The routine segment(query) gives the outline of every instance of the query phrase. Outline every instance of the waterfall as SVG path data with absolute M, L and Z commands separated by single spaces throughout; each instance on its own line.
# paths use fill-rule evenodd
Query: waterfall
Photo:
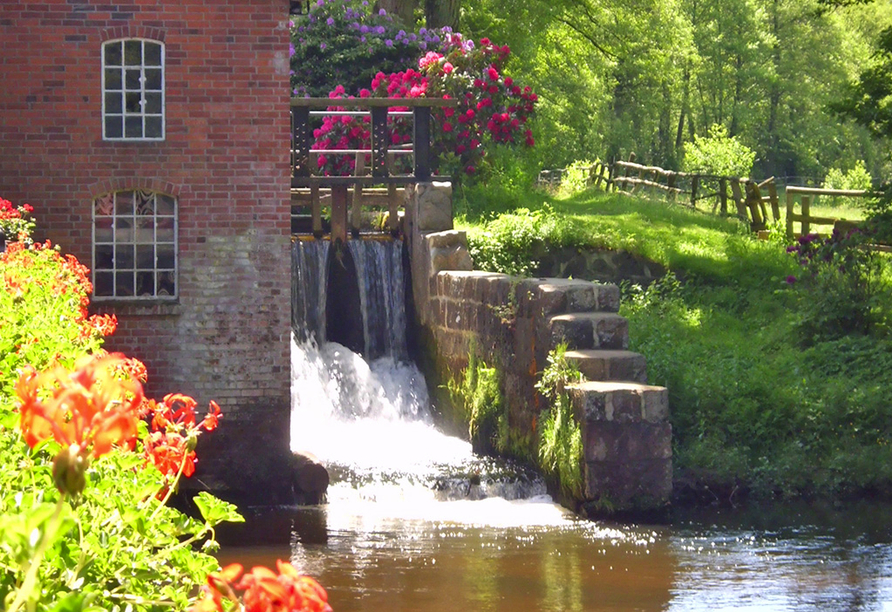
M 324 462 L 334 478 L 329 493 L 329 502 L 470 500 L 497 497 L 504 499 L 547 499 L 544 482 L 538 475 L 508 462 L 475 457 L 467 441 L 442 434 L 435 426 L 424 378 L 416 366 L 408 360 L 402 246 L 401 241 L 351 240 L 347 248 L 336 252 L 324 241 L 295 241 L 293 253 L 292 322 L 295 330 L 292 351 L 292 405 L 291 448 L 296 451 L 309 451 Z M 331 332 L 362 322 L 361 347 L 354 350 L 331 340 Z M 332 321 L 331 300 L 339 306 L 357 296 L 362 313 L 343 321 Z M 353 277 L 344 273 L 355 269 Z
M 326 281 L 328 270 L 328 258 L 331 242 L 319 240 L 306 241 L 296 240 L 292 247 L 292 281 L 291 286 L 292 328 L 299 341 L 306 342 L 314 338 L 318 341 L 324 341 L 326 292 Z
M 403 361 L 407 356 L 405 331 L 406 327 L 404 281 L 402 261 L 402 241 L 352 240 L 347 243 L 356 265 L 360 282 L 359 287 L 362 304 L 362 313 L 366 354 L 371 357 L 390 356 Z
M 407 358 L 404 275 L 402 257 L 402 240 L 352 240 L 348 242 L 346 252 L 332 252 L 329 241 L 315 240 L 296 240 L 292 249 L 292 327 L 298 340 L 302 342 L 314 339 L 319 343 L 327 342 L 326 326 L 356 324 L 356 321 L 329 321 L 326 312 L 328 294 L 334 300 L 346 299 L 346 295 L 358 290 L 362 327 L 363 349 L 360 353 L 371 359 L 388 356 L 404 362 Z M 337 286 L 329 290 L 330 273 L 334 266 L 346 267 L 349 262 L 355 269 L 355 279 L 347 271 L 348 279 L 345 283 L 355 282 L 355 286 Z

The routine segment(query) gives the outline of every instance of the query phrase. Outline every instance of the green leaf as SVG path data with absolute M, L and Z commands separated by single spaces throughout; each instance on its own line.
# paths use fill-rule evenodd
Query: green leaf
M 210 525 L 214 526 L 222 522 L 244 522 L 244 518 L 238 512 L 236 506 L 215 497 L 209 493 L 202 491 L 193 500 L 205 521 Z

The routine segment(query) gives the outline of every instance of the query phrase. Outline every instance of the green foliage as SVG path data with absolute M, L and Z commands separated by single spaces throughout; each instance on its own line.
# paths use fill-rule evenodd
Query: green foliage
M 558 247 L 570 242 L 574 229 L 567 219 L 559 215 L 547 205 L 533 211 L 523 208 L 499 216 L 484 224 L 482 231 L 473 232 L 468 235 L 469 250 L 476 267 L 483 270 L 503 273 L 516 276 L 529 276 L 534 274 L 538 264 L 535 255 L 536 250 L 546 245 L 550 247 Z
M 834 167 L 829 170 L 822 186 L 825 189 L 848 190 L 860 190 L 871 191 L 873 187 L 871 175 L 866 168 L 863 160 L 857 160 L 854 166 L 846 172 Z M 856 206 L 865 207 L 869 205 L 869 199 L 855 198 L 830 197 L 828 204 L 834 207 L 850 203 Z
M 86 457 L 73 468 L 70 458 L 79 452 L 76 443 L 63 449 L 52 437 L 29 448 L 20 432 L 24 418 L 14 403 L 13 386 L 28 365 L 41 369 L 53 364 L 70 368 L 78 358 L 101 348 L 101 334 L 95 323 L 109 323 L 108 319 L 86 317 L 90 288 L 86 269 L 71 256 L 64 257 L 50 246 L 11 244 L 0 256 L 0 323 L 0 550 L 0 608 L 6 610 L 151 611 L 189 608 L 209 573 L 219 568 L 215 558 L 197 549 L 215 550 L 214 527 L 221 521 L 241 520 L 233 506 L 203 493 L 197 500 L 205 519 L 197 521 L 166 505 L 166 492 L 176 487 L 179 476 L 170 481 L 141 453 L 117 448 L 90 462 Z M 62 487 L 80 484 L 60 494 L 54 474 L 54 462 L 78 471 L 75 477 L 64 476 Z M 144 442 L 149 434 L 146 422 L 138 421 L 139 439 Z M 74 387 L 93 375 L 81 372 L 69 379 Z M 73 405 L 79 405 L 77 389 L 65 390 Z M 98 401 L 95 396 L 88 400 L 93 407 Z
M 872 187 L 872 179 L 864 164 L 863 160 L 857 160 L 854 166 L 846 172 L 836 167 L 830 169 L 825 178 L 823 185 L 823 189 L 856 190 L 870 190 Z
M 309 13 L 293 17 L 291 50 L 292 94 L 298 96 L 325 97 L 340 83 L 350 95 L 358 95 L 360 90 L 367 87 L 378 72 L 396 72 L 414 66 L 427 49 L 438 48 L 441 33 L 427 30 L 420 34 L 404 32 L 389 14 L 371 11 L 370 3 L 356 0 L 325 0 L 311 2 Z
M 576 160 L 567 167 L 560 184 L 560 193 L 563 195 L 570 195 L 586 190 L 590 185 L 590 175 L 592 167 L 596 163 L 589 160 Z
M 463 407 L 468 425 L 468 431 L 474 449 L 479 452 L 490 453 L 494 450 L 505 451 L 507 444 L 507 420 L 506 409 L 500 387 L 500 375 L 496 368 L 488 366 L 477 358 L 473 349 L 469 355 L 469 362 L 459 381 L 450 381 L 448 388 L 454 401 Z
M 580 380 L 581 376 L 577 368 L 566 359 L 567 344 L 563 343 L 550 352 L 548 358 L 548 365 L 543 372 L 537 387 L 552 403 L 540 424 L 538 455 L 539 465 L 546 475 L 557 481 L 562 491 L 573 499 L 581 500 L 583 496 L 583 478 L 582 474 L 583 448 L 580 425 L 575 420 L 569 398 L 565 390 L 566 386 Z
M 101 336 L 91 325 L 85 309 L 92 287 L 86 276 L 86 269 L 71 256 L 63 257 L 57 249 L 37 244 L 28 249 L 19 243 L 10 245 L 6 252 L 0 253 L 0 349 L 0 406 L 10 397 L 21 368 L 27 363 L 41 370 L 54 362 L 71 367 L 78 356 L 97 350 L 101 345 Z
M 728 131 L 724 126 L 716 124 L 710 127 L 708 137 L 695 136 L 693 142 L 687 144 L 685 148 L 684 167 L 685 171 L 723 176 L 750 177 L 754 160 L 756 155 L 754 151 L 742 143 L 734 136 L 729 136 Z
M 833 110 L 867 128 L 874 136 L 885 138 L 892 136 L 892 108 L 889 104 L 889 100 L 892 95 L 892 27 L 887 27 L 878 35 L 875 45 L 875 52 L 869 63 L 861 70 L 857 80 L 850 82 L 845 97 L 832 105 Z
M 620 313 L 629 320 L 631 349 L 646 355 L 650 383 L 668 386 L 673 429 L 676 481 L 724 500 L 744 494 L 831 497 L 867 492 L 892 493 L 892 425 L 892 390 L 887 373 L 892 366 L 892 342 L 880 317 L 860 333 L 825 335 L 803 344 L 801 299 L 820 310 L 825 296 L 804 292 L 803 279 L 791 286 L 784 279 L 806 272 L 780 240 L 758 241 L 737 222 L 666 204 L 589 191 L 562 199 L 539 194 L 522 202 L 531 208 L 543 200 L 575 231 L 562 234 L 564 246 L 621 248 L 662 264 L 674 272 L 642 288 L 625 284 Z M 889 289 L 889 274 L 868 280 L 879 296 Z M 879 297 L 871 302 L 877 316 L 891 301 Z M 471 234 L 481 233 L 492 221 L 468 228 Z M 823 292 L 848 290 L 841 281 Z
M 809 345 L 822 341 L 833 340 L 852 334 L 866 334 L 885 332 L 890 314 L 889 307 L 890 290 L 883 279 L 886 272 L 886 257 L 871 249 L 865 248 L 871 239 L 858 229 L 845 234 L 835 229 L 830 237 L 822 238 L 814 234 L 801 237 L 788 251 L 797 259 L 802 267 L 801 275 L 788 277 L 788 282 L 795 286 L 799 298 L 797 327 L 803 343 Z

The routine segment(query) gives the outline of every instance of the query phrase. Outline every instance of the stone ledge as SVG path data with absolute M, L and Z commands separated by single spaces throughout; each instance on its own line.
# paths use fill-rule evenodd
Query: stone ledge
M 654 386 L 631 382 L 611 381 L 588 381 L 569 386 L 567 389 L 579 419 L 583 422 L 614 421 L 627 423 L 636 422 L 662 423 L 667 421 L 669 416 L 668 399 L 668 390 L 664 387 Z

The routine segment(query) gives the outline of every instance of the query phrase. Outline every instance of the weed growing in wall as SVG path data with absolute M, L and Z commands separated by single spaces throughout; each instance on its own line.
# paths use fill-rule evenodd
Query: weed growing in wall
M 470 437 L 474 451 L 486 454 L 504 450 L 498 442 L 503 437 L 499 435 L 500 430 L 506 429 L 507 419 L 504 414 L 504 401 L 500 388 L 500 377 L 496 368 L 488 366 L 476 357 L 474 350 L 469 353 L 469 362 L 467 368 L 462 372 L 461 381 L 451 381 L 447 387 L 454 401 L 464 407 L 465 419 L 468 423 Z M 505 425 L 500 424 L 504 419 Z
M 568 394 L 565 389 L 567 385 L 581 380 L 581 375 L 574 365 L 567 361 L 565 354 L 567 349 L 566 343 L 562 343 L 549 353 L 547 366 L 537 387 L 551 401 L 551 406 L 541 423 L 538 452 L 539 466 L 550 477 L 556 480 L 565 494 L 575 499 L 583 499 L 583 477 L 582 473 L 583 451 L 581 428 L 574 418 Z

